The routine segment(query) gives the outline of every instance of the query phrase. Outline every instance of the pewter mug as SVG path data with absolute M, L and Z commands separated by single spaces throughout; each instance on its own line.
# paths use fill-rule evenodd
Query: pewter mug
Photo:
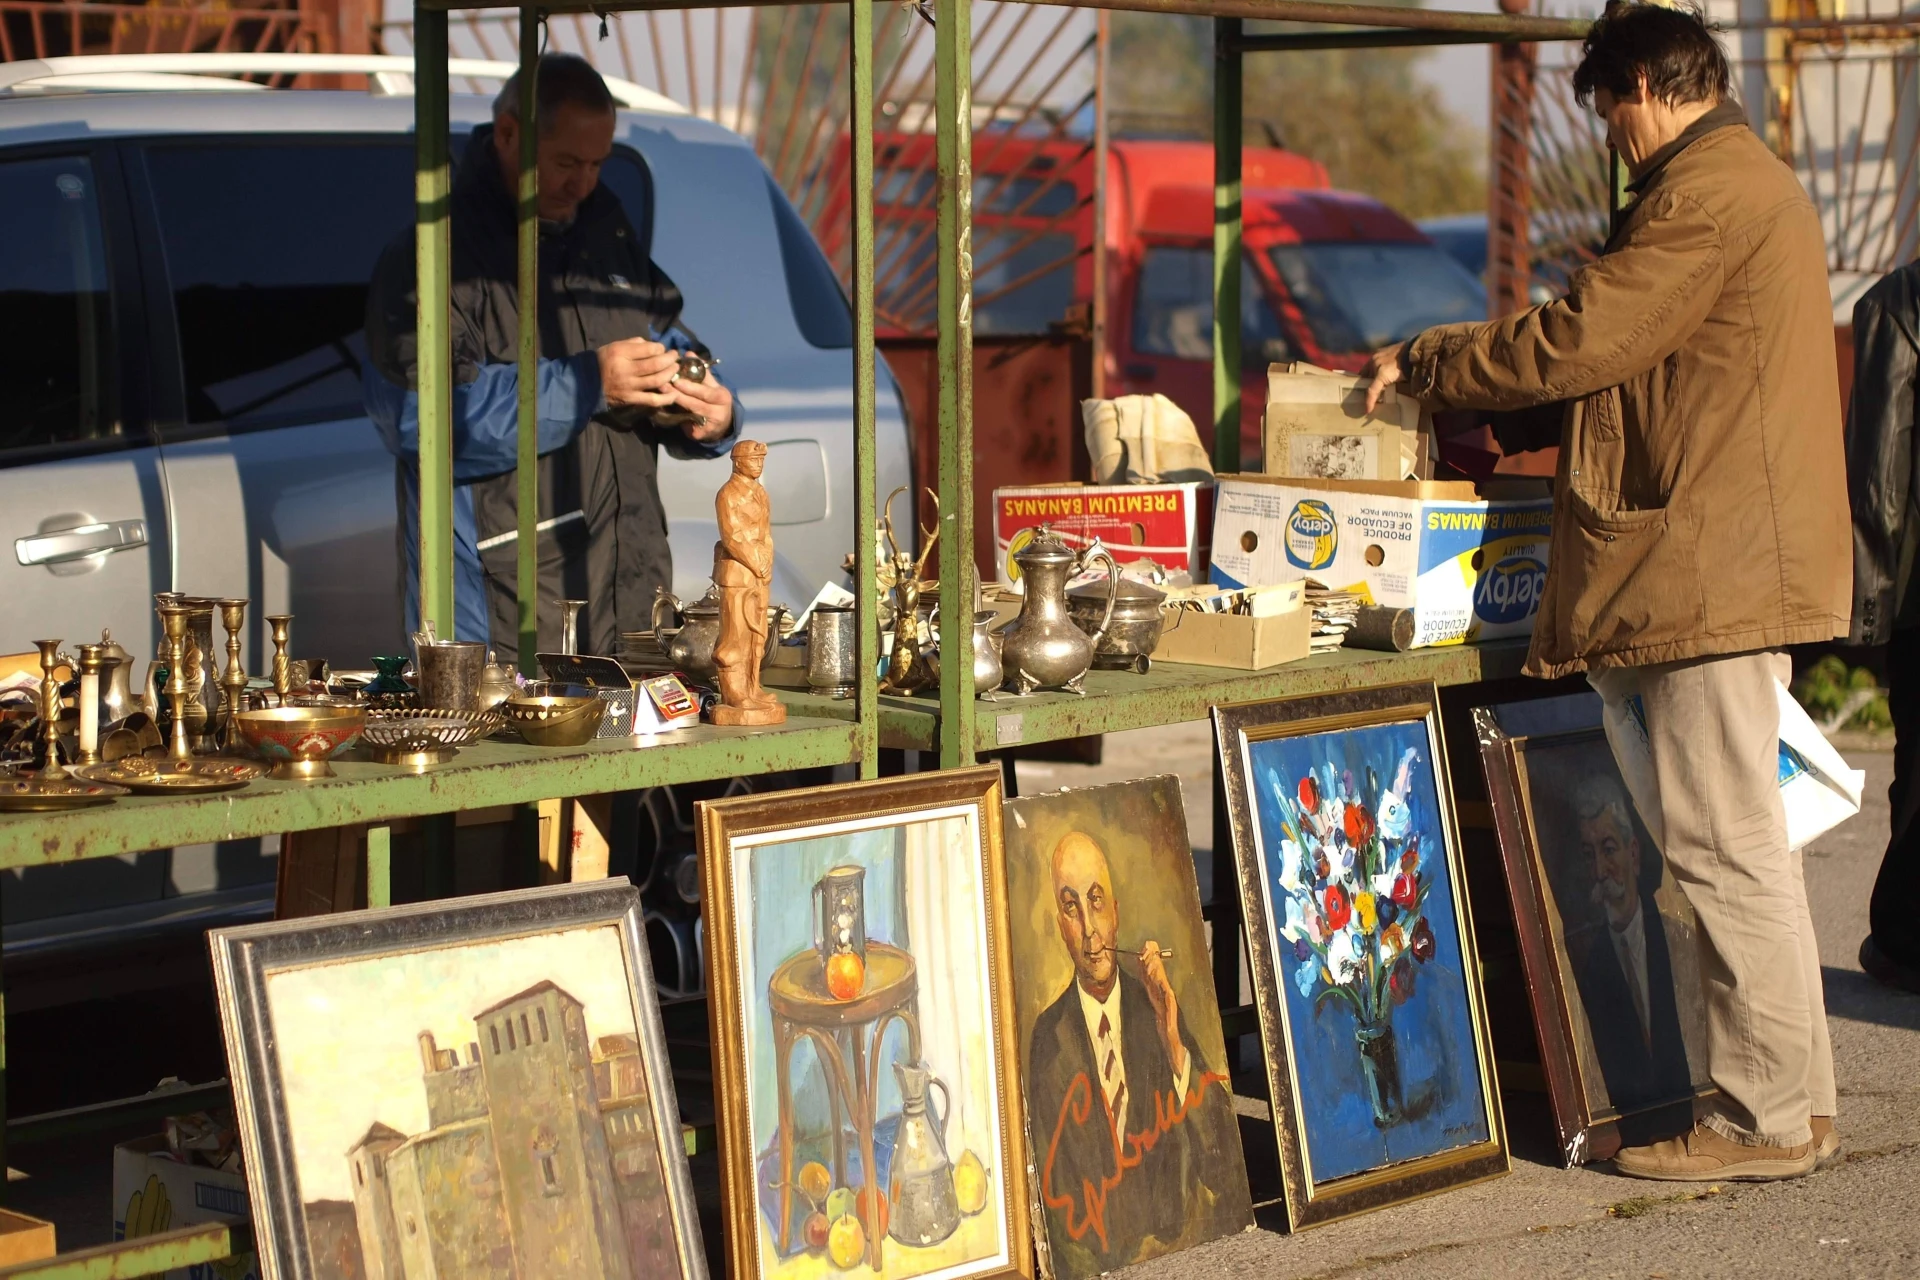
M 482 672 L 486 665 L 487 649 L 485 644 L 475 641 L 439 641 L 419 644 L 416 660 L 416 684 L 421 708 L 467 712 L 480 710 L 479 694 Z
M 839 697 L 847 696 L 857 679 L 857 615 L 852 608 L 818 605 L 814 609 L 808 621 L 806 682 L 813 692 Z
M 1022 696 L 1037 690 L 1060 689 L 1084 695 L 1083 680 L 1111 620 L 1121 574 L 1112 556 L 1097 544 L 1085 552 L 1074 552 L 1046 525 L 1039 526 L 1031 542 L 1012 557 L 1020 569 L 1025 596 L 1020 615 L 1001 631 L 1001 658 L 1006 678 Z M 1106 562 L 1109 575 L 1108 601 L 1099 626 L 1090 637 L 1069 617 L 1065 587 L 1070 577 L 1093 558 Z

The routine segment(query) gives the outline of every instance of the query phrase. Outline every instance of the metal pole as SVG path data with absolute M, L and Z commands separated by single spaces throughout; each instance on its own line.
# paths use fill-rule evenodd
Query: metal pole
M 537 99 L 540 11 L 529 6 L 520 11 L 518 103 L 519 129 L 517 231 L 518 289 L 518 416 L 516 481 L 518 649 L 521 673 L 531 678 L 537 674 L 538 568 L 537 546 L 538 502 L 537 409 L 539 330 L 538 242 Z
M 938 198 L 938 328 L 937 351 L 941 557 L 940 765 L 943 769 L 973 764 L 974 689 L 972 676 L 973 546 L 971 239 L 971 0 L 937 0 L 935 41 Z
M 1110 43 L 1110 14 L 1102 9 L 1096 17 L 1094 152 L 1091 333 L 1091 367 L 1090 390 L 1093 398 L 1100 399 L 1106 396 L 1106 369 L 1108 302 L 1107 205 L 1109 193 L 1109 152 L 1110 148 L 1108 83 Z
M 1240 320 L 1241 264 L 1243 252 L 1241 192 L 1242 162 L 1242 56 L 1238 48 L 1242 24 L 1239 18 L 1219 18 L 1215 19 L 1214 132 L 1215 200 L 1214 222 L 1213 427 L 1213 464 L 1217 474 L 1237 473 L 1241 465 L 1241 336 Z
M 1482 32 L 1535 40 L 1582 39 L 1591 20 L 1406 8 L 1342 3 L 1337 0 L 1103 0 L 1101 8 L 1139 12 L 1382 28 Z M 1031 0 L 1036 3 L 1081 7 L 1082 0 Z
M 854 321 L 855 493 L 855 572 L 857 635 L 856 731 L 859 750 L 859 777 L 870 780 L 879 777 L 879 717 L 876 682 L 879 659 L 876 564 L 876 360 L 874 274 L 875 227 L 873 169 L 874 79 L 873 0 L 851 0 L 850 27 L 852 88 L 851 101 Z
M 448 16 L 445 10 L 418 7 L 415 22 L 417 354 L 419 433 L 419 594 L 421 615 L 443 638 L 456 635 L 453 581 L 450 299 L 450 137 L 448 67 Z

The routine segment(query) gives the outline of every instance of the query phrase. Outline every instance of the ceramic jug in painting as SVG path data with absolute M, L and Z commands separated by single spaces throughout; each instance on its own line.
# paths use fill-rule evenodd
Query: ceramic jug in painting
M 890 1229 L 888 1234 L 904 1245 L 926 1247 L 943 1241 L 957 1229 L 961 1217 L 952 1162 L 948 1158 L 944 1133 L 952 1106 L 946 1085 L 932 1075 L 925 1063 L 894 1063 L 902 1097 L 902 1109 L 894 1144 L 890 1174 Z M 928 1089 L 937 1087 L 945 1104 L 937 1118 L 929 1109 Z

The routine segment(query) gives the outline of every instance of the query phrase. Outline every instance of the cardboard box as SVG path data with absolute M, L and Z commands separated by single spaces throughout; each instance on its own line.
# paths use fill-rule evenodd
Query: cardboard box
M 52 1258 L 57 1252 L 55 1228 L 53 1224 L 21 1213 L 0 1209 L 0 1268 Z
M 1431 477 L 1430 422 L 1421 403 L 1388 387 L 1371 415 L 1364 408 L 1368 380 L 1299 363 L 1270 365 L 1263 423 L 1263 472 L 1274 476 L 1386 481 Z
M 1384 482 L 1310 480 L 1244 475 L 1220 479 L 1210 565 L 1211 582 L 1233 587 L 1311 576 L 1334 588 L 1359 590 L 1374 604 L 1415 611 L 1414 648 L 1530 635 L 1548 565 L 1551 501 L 1541 485 L 1515 481 L 1481 496 L 1469 482 Z
M 1309 656 L 1312 625 L 1311 611 L 1303 606 L 1265 617 L 1164 608 L 1165 620 L 1161 637 L 1152 661 L 1223 667 L 1244 670 L 1260 670 Z
M 113 1237 L 115 1241 L 213 1222 L 237 1223 L 250 1220 L 245 1174 L 178 1162 L 169 1155 L 165 1137 L 157 1135 L 115 1146 L 113 1154 Z M 175 1269 L 164 1273 L 171 1280 L 260 1280 L 258 1259 L 248 1254 L 240 1260 Z
M 1123 564 L 1148 557 L 1170 572 L 1189 571 L 1198 581 L 1206 571 L 1213 485 L 1196 483 L 1101 486 L 1070 484 L 997 488 L 992 495 L 997 580 L 1011 583 L 1017 570 L 1009 555 L 1027 545 L 1023 534 L 1046 523 L 1072 548 L 1084 548 L 1096 538 Z

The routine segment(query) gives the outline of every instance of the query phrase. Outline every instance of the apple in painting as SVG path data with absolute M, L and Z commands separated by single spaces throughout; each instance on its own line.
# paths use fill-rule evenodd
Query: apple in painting
M 855 1213 L 857 1205 L 854 1190 L 845 1187 L 834 1190 L 826 1199 L 824 1210 L 830 1221 L 837 1222 L 840 1218 Z
M 808 1216 L 803 1225 L 803 1236 L 808 1249 L 819 1250 L 827 1247 L 830 1230 L 830 1221 L 824 1213 L 816 1211 Z
M 829 1256 L 836 1267 L 842 1270 L 849 1270 L 858 1264 L 865 1253 L 866 1241 L 864 1230 L 859 1219 L 851 1214 L 836 1219 L 829 1230 L 828 1247 Z
M 846 1001 L 856 998 L 864 987 L 864 966 L 860 956 L 849 951 L 833 953 L 826 965 L 826 984 L 831 995 L 837 1000 Z

